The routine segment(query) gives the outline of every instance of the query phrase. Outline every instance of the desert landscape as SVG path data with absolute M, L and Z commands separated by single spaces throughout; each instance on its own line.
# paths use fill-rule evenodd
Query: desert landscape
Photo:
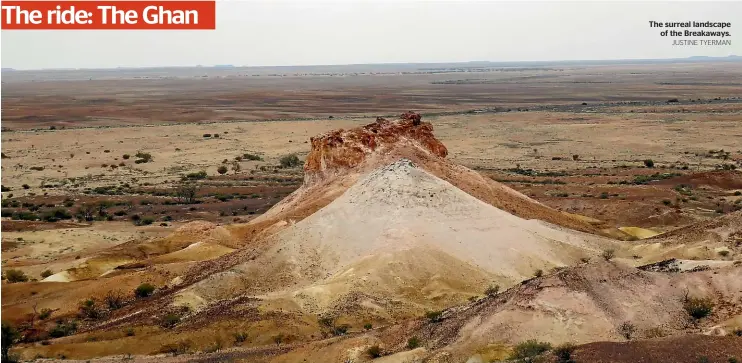
M 734 58 L 655 61 L 411 64 L 292 67 L 202 67 L 90 70 L 2 71 L 2 283 L 3 361 L 272 362 L 625 362 L 734 363 L 742 357 L 742 61 Z

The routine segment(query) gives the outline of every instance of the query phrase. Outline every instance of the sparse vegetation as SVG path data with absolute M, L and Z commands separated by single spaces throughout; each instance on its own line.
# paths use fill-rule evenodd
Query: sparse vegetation
M 175 356 L 188 353 L 192 344 L 188 341 L 182 341 L 176 344 L 167 344 L 162 346 L 158 352 L 166 354 L 171 354 Z
M 737 165 L 724 163 L 725 164 L 719 164 L 714 166 L 715 170 L 735 170 L 737 169 Z
M 552 352 L 557 359 L 557 363 L 574 363 L 574 360 L 572 360 L 572 355 L 576 347 L 570 343 L 566 343 L 556 347 Z
M 688 185 L 683 184 L 679 184 L 674 187 L 674 190 L 681 194 L 685 196 L 689 196 L 692 195 L 692 187 Z
M 54 274 L 53 273 L 51 270 L 47 269 L 48 270 L 45 270 L 40 274 L 41 278 L 46 278 Z
M 322 326 L 326 327 L 330 327 L 330 328 L 334 326 L 334 318 L 332 317 L 326 316 L 328 317 L 322 317 L 318 319 L 318 323 Z
M 541 269 L 537 269 L 534 273 L 534 277 L 538 277 L 536 278 L 543 276 L 543 270 Z
M 643 161 L 645 167 L 650 168 L 654 168 L 654 161 L 651 159 L 647 159 Z
M 195 180 L 206 179 L 208 175 L 205 171 L 200 171 L 198 172 L 190 173 L 186 174 L 183 178 L 185 180 Z
M 443 315 L 443 311 L 427 311 L 425 315 L 429 322 L 433 323 L 437 323 L 443 320 L 442 315 Z
M 489 296 L 494 296 L 498 294 L 499 290 L 499 285 L 491 285 L 485 290 L 485 294 Z
M 606 249 L 608 250 L 604 250 L 601 254 L 601 256 L 605 261 L 609 261 L 615 257 L 615 251 L 611 249 Z
M 336 325 L 334 317 L 326 316 L 318 319 L 318 323 L 323 327 L 328 328 L 330 333 L 334 336 L 341 336 L 346 334 L 349 328 L 349 326 L 345 324 L 340 325 Z
M 78 315 L 83 319 L 93 320 L 97 320 L 103 317 L 103 311 L 99 305 L 97 300 L 93 298 L 90 298 L 83 301 L 79 304 L 78 311 Z
M 31 212 L 21 211 L 19 212 L 14 212 L 11 217 L 12 219 L 17 220 L 24 220 L 33 221 L 38 220 L 41 218 L 36 214 Z
M 189 204 L 194 202 L 198 191 L 198 186 L 194 183 L 181 183 L 176 189 L 175 193 L 178 200 L 182 203 L 187 203 Z
M 226 173 L 227 173 L 228 169 L 226 166 L 222 165 L 218 167 L 217 172 L 222 175 Z
M 631 340 L 636 329 L 634 325 L 629 322 L 625 322 L 620 325 L 619 325 L 617 331 L 618 329 L 619 334 L 623 336 L 626 340 Z
M 123 307 L 125 303 L 125 299 L 123 295 L 120 291 L 115 291 L 111 290 L 105 295 L 104 300 L 106 304 L 110 310 L 115 310 L 119 309 Z
M 138 151 L 135 155 L 138 159 L 135 160 L 135 163 L 138 164 L 144 163 L 148 163 L 153 161 L 151 154 Z
M 130 219 L 133 223 L 135 225 L 141 225 L 141 216 L 140 216 L 136 214 L 130 217 Z
M 260 156 L 255 154 L 248 153 L 246 153 L 241 156 L 246 160 L 255 161 L 261 161 L 264 159 Z
M 160 323 L 162 327 L 170 329 L 176 326 L 181 321 L 181 317 L 178 315 L 174 313 L 167 313 L 162 319 Z
M 714 303 L 710 298 L 706 297 L 701 298 L 699 297 L 690 297 L 686 296 L 683 302 L 683 306 L 689 316 L 695 320 L 698 320 L 708 316 L 712 313 L 714 307 Z
M 53 310 L 48 308 L 45 308 L 40 311 L 39 316 L 38 316 L 40 320 L 45 320 L 49 318 L 53 312 Z
M 138 298 L 144 298 L 148 297 L 152 295 L 155 289 L 156 288 L 152 285 L 148 283 L 144 283 L 140 285 L 135 289 L 135 296 Z
M 510 359 L 523 359 L 532 358 L 540 355 L 552 349 L 551 344 L 546 342 L 540 342 L 536 340 L 529 340 L 518 344 L 513 348 L 513 352 L 511 354 Z
M 299 166 L 303 163 L 301 161 L 296 154 L 290 154 L 284 156 L 280 158 L 280 166 L 283 168 L 291 168 Z
M 56 222 L 62 220 L 72 219 L 74 216 L 65 209 L 58 208 L 60 209 L 56 209 L 43 213 L 41 219 L 47 222 Z
M 241 171 L 241 165 L 238 163 L 240 162 L 234 161 L 236 162 L 232 162 L 231 166 L 231 170 L 236 174 Z
M 23 271 L 20 270 L 10 269 L 5 272 L 5 279 L 10 283 L 27 282 L 28 278 Z
M 241 332 L 237 333 L 233 333 L 235 344 L 239 344 L 244 342 L 247 340 L 248 336 L 248 334 L 244 332 Z
M 646 338 L 650 339 L 663 337 L 667 335 L 663 329 L 659 327 L 654 327 L 645 331 L 644 336 Z
M 371 330 L 373 327 L 371 323 L 367 323 L 365 324 L 364 325 L 364 329 L 367 330 Z
M 377 345 L 373 345 L 367 349 L 367 354 L 373 359 L 378 358 L 382 356 L 382 352 L 381 348 Z
M 418 348 L 420 345 L 420 340 L 416 336 L 412 336 L 414 337 L 409 338 L 407 344 L 407 348 L 411 350 L 414 349 Z
M 334 336 L 342 336 L 346 334 L 349 328 L 349 325 L 343 324 L 332 327 L 331 332 Z
M 65 322 L 59 319 L 56 326 L 52 328 L 49 332 L 49 336 L 53 338 L 57 338 L 67 336 L 73 334 L 77 329 L 77 322 L 73 320 L 68 322 Z
M 20 338 L 20 334 L 14 326 L 7 322 L 3 321 L 1 327 L 1 339 L 0 337 L 2 352 L 2 362 L 12 362 L 17 361 L 9 356 L 9 351 L 11 347 L 17 343 Z
M 223 346 L 223 344 L 220 338 L 216 338 L 218 339 L 212 344 L 203 350 L 204 353 L 212 353 L 217 352 L 221 350 Z M 217 136 L 216 134 L 215 137 Z

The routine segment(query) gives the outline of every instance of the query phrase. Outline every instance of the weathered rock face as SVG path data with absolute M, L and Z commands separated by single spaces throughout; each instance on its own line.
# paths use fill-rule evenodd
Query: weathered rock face
M 383 118 L 377 118 L 376 122 L 360 127 L 348 130 L 335 130 L 316 137 L 311 138 L 311 150 L 307 157 L 305 165 L 305 180 L 310 181 L 328 174 L 345 169 L 356 167 L 370 155 L 377 152 L 386 152 L 398 145 L 405 144 L 411 144 L 437 157 L 444 158 L 447 154 L 447 149 L 433 134 L 433 128 L 430 123 L 421 121 L 421 115 L 413 112 L 406 112 L 396 121 L 390 121 Z

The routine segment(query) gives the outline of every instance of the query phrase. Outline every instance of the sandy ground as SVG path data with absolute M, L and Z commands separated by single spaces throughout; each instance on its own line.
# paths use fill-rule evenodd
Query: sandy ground
M 133 240 L 144 240 L 169 234 L 171 230 L 164 228 L 137 228 L 130 223 L 120 222 L 98 223 L 86 227 L 67 229 L 15 232 L 3 232 L 2 236 L 3 242 L 16 242 L 17 248 L 2 252 L 3 268 L 11 268 L 23 271 L 32 278 L 43 279 L 39 276 L 42 271 L 49 270 L 56 273 L 83 264 L 90 256 L 116 245 Z
M 309 151 L 308 138 L 333 129 L 344 128 L 370 123 L 373 119 L 346 120 L 338 119 L 318 121 L 251 122 L 198 125 L 165 126 L 18 132 L 2 132 L 3 151 L 7 157 L 3 162 L 3 186 L 10 187 L 15 196 L 48 193 L 52 195 L 60 193 L 59 189 L 48 188 L 42 191 L 40 184 L 64 184 L 64 189 L 82 191 L 82 183 L 87 187 L 110 185 L 172 182 L 185 173 L 203 170 L 214 176 L 223 159 L 230 159 L 248 152 L 263 155 L 274 164 L 280 156 L 292 153 L 303 155 Z M 437 137 L 450 149 L 450 160 L 470 167 L 511 168 L 518 164 L 525 168 L 560 170 L 565 168 L 631 164 L 640 165 L 641 160 L 650 158 L 659 163 L 686 163 L 695 168 L 712 166 L 714 161 L 694 156 L 712 149 L 739 150 L 736 139 L 742 135 L 738 129 L 741 109 L 732 114 L 703 114 L 703 121 L 694 113 L 668 113 L 580 114 L 539 112 L 433 117 L 425 120 L 432 122 Z M 136 165 L 133 161 L 138 151 L 150 153 L 154 162 Z M 249 171 L 261 162 L 241 162 L 243 170 Z M 220 134 L 219 139 L 202 137 L 204 133 Z M 570 160 L 574 154 L 580 155 L 580 161 L 575 163 Z M 113 170 L 102 165 L 116 165 L 125 164 Z M 21 189 L 22 184 L 29 184 L 30 190 Z M 40 172 L 29 167 L 44 167 Z M 124 153 L 132 157 L 127 160 L 123 160 Z M 553 156 L 569 160 L 552 160 Z M 627 128 L 637 132 L 626 134 Z

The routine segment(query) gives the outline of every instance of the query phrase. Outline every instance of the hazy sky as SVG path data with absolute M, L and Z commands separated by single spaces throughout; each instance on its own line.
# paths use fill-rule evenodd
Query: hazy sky
M 217 1 L 217 27 L 209 31 L 2 31 L 1 54 L 2 66 L 23 69 L 62 67 L 164 66 L 230 64 L 251 66 L 413 62 L 555 60 L 649 58 L 669 58 L 699 55 L 712 56 L 742 55 L 742 2 L 590 2 L 400 1 L 278 1 Z M 715 21 L 732 22 L 732 46 L 672 46 L 672 38 L 659 36 L 660 29 L 649 27 L 648 21 Z

